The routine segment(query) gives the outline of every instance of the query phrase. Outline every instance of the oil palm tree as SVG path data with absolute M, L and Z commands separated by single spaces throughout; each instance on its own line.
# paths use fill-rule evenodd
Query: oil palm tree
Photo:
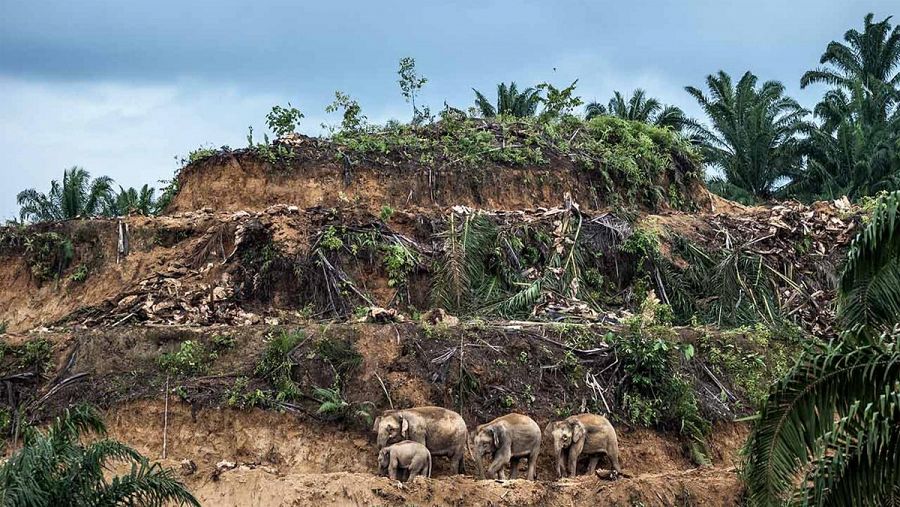
M 89 433 L 105 436 L 105 427 L 98 413 L 90 407 L 76 407 L 55 420 L 45 432 L 30 428 L 26 434 L 25 445 L 0 466 L 0 506 L 107 506 L 126 505 L 161 506 L 173 504 L 199 506 L 199 502 L 174 477 L 171 470 L 161 468 L 158 464 L 150 464 L 147 459 L 131 448 L 114 440 L 100 439 L 86 445 L 79 438 Z M 123 475 L 110 476 L 108 464 L 113 461 L 131 463 L 130 471 Z
M 731 76 L 720 70 L 716 75 L 706 76 L 708 92 L 689 86 L 685 90 L 696 99 L 706 114 L 710 123 L 710 127 L 691 119 L 686 123 L 694 135 L 707 163 L 721 171 L 726 182 L 758 200 L 764 200 L 773 196 L 780 182 L 786 175 L 796 171 L 801 161 L 798 136 L 810 128 L 804 117 L 809 113 L 793 99 L 785 96 L 783 84 L 769 80 L 757 86 L 758 78 L 748 70 L 734 86 Z
M 792 370 L 771 389 L 745 450 L 747 458 L 744 474 L 750 505 L 897 505 L 900 500 L 900 338 L 896 326 L 900 319 L 900 192 L 894 192 L 879 199 L 870 221 L 853 242 L 841 277 L 838 316 L 845 330 L 841 340 L 808 350 Z
M 120 216 L 132 213 L 148 216 L 153 214 L 156 210 L 155 189 L 144 183 L 140 190 L 131 187 L 126 190 L 120 186 L 119 191 L 110 201 L 107 206 L 107 214 L 114 216 Z
M 511 82 L 509 86 L 501 82 L 497 87 L 497 98 L 495 107 L 480 91 L 473 89 L 476 98 L 475 105 L 483 118 L 491 118 L 497 116 L 530 117 L 534 116 L 541 101 L 540 89 L 529 87 L 519 92 L 515 82 Z
M 820 59 L 822 67 L 806 72 L 801 79 L 801 86 L 805 87 L 813 83 L 824 83 L 851 93 L 876 94 L 885 85 L 896 90 L 900 83 L 900 26 L 892 27 L 890 17 L 873 24 L 874 15 L 870 12 L 864 19 L 863 33 L 851 28 L 844 35 L 845 44 L 835 41 L 830 42 Z M 883 103 L 888 109 L 896 105 L 896 94 L 893 101 Z M 886 110 L 882 112 L 885 119 L 888 114 Z
M 862 33 L 853 28 L 844 34 L 845 43 L 834 41 L 828 44 L 820 60 L 822 67 L 806 72 L 801 80 L 802 88 L 817 82 L 833 86 L 814 110 L 819 124 L 804 145 L 808 160 L 807 167 L 792 177 L 792 183 L 785 189 L 790 193 L 811 198 L 829 198 L 842 193 L 854 198 L 900 188 L 900 156 L 897 145 L 900 128 L 900 27 L 891 27 L 890 17 L 875 23 L 870 13 L 865 19 Z
M 20 192 L 17 196 L 17 202 L 20 207 L 20 218 L 24 221 L 38 222 L 45 221 L 66 220 L 84 216 L 90 216 L 98 214 L 102 211 L 103 204 L 109 200 L 112 192 L 112 179 L 104 176 L 92 180 L 89 173 L 81 167 L 73 167 L 64 171 L 61 184 L 58 180 L 52 180 L 49 192 L 45 194 L 33 189 L 27 189 Z
M 647 123 L 662 127 L 669 127 L 676 131 L 680 131 L 685 124 L 686 119 L 682 110 L 676 106 L 664 105 L 656 98 L 648 97 L 644 89 L 635 89 L 627 101 L 619 91 L 615 91 L 607 106 L 597 102 L 592 102 L 586 105 L 585 110 L 586 120 L 597 116 L 606 115 Z

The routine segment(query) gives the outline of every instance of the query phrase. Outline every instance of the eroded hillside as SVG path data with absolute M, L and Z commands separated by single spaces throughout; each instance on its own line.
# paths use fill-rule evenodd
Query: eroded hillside
M 835 273 L 859 220 L 859 210 L 841 202 L 806 205 L 791 203 L 747 208 L 710 196 L 697 179 L 698 167 L 687 148 L 654 131 L 633 131 L 600 122 L 551 133 L 463 120 L 445 131 L 390 131 L 325 141 L 295 136 L 244 150 L 209 152 L 181 172 L 166 216 L 70 221 L 0 229 L 0 321 L 4 330 L 0 370 L 4 391 L 0 427 L 14 449 L 25 423 L 42 423 L 73 403 L 90 402 L 106 410 L 113 435 L 182 472 L 185 482 L 208 505 L 398 504 L 577 505 L 590 501 L 613 505 L 733 505 L 743 493 L 735 470 L 746 427 L 734 419 L 750 414 L 771 381 L 783 372 L 811 337 L 833 335 Z M 549 453 L 542 455 L 536 483 L 479 481 L 469 476 L 447 476 L 447 463 L 437 459 L 436 475 L 401 487 L 375 475 L 375 448 L 369 432 L 372 417 L 385 408 L 434 404 L 458 410 L 470 427 L 514 410 L 531 415 L 540 425 L 582 410 L 608 414 L 619 431 L 626 477 L 614 482 L 597 476 L 557 481 Z

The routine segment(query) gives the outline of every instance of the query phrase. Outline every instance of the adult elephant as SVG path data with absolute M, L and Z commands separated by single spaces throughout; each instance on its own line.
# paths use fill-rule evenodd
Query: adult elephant
M 463 464 L 467 438 L 467 428 L 464 420 L 458 413 L 441 407 L 426 406 L 406 409 L 385 411 L 375 421 L 373 430 L 377 435 L 376 441 L 379 450 L 391 444 L 404 440 L 409 440 L 424 444 L 432 456 L 448 456 L 451 462 L 451 469 L 464 474 Z
M 563 421 L 550 422 L 544 432 L 552 438 L 557 462 L 557 473 L 559 478 L 576 476 L 577 460 L 584 457 L 589 457 L 588 474 L 593 473 L 601 456 L 605 454 L 609 459 L 616 474 L 622 473 L 619 461 L 619 452 L 616 432 L 610 422 L 605 417 L 598 415 L 586 413 L 571 416 Z

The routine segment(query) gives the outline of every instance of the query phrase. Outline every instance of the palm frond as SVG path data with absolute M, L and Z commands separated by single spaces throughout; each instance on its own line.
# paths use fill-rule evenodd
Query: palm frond
M 794 504 L 818 506 L 833 506 L 858 505 L 872 506 L 889 505 L 891 500 L 896 498 L 900 484 L 900 385 L 884 385 L 884 392 L 872 403 L 863 404 L 857 401 L 836 425 L 834 429 L 823 437 L 824 444 L 812 467 L 807 473 L 794 497 Z
M 895 191 L 878 199 L 870 221 L 852 242 L 841 277 L 838 316 L 846 330 L 853 330 L 862 336 L 870 338 L 893 327 L 900 319 L 900 215 L 900 191 Z
M 834 346 L 816 346 L 808 351 L 788 374 L 771 389 L 758 421 L 745 447 L 747 461 L 743 473 L 751 505 L 767 506 L 784 503 L 800 472 L 814 458 L 819 447 L 819 440 L 834 429 L 836 416 L 845 416 L 856 402 L 864 406 L 878 400 L 884 385 L 891 385 L 900 379 L 900 352 L 896 344 L 883 341 L 856 348 L 846 344 Z

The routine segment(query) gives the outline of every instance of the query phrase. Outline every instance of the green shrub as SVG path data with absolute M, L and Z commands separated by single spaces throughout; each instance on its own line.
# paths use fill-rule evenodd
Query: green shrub
M 262 357 L 256 366 L 255 373 L 259 377 L 267 379 L 276 391 L 276 401 L 289 401 L 298 398 L 301 393 L 298 386 L 292 377 L 292 370 L 294 363 L 289 356 L 290 352 L 305 338 L 305 333 L 299 330 L 290 332 L 283 330 L 270 338 Z
M 166 372 L 174 375 L 189 376 L 203 374 L 208 370 L 209 364 L 215 357 L 206 351 L 202 344 L 193 340 L 187 340 L 181 343 L 177 351 L 162 354 L 158 360 L 160 367 Z
M 75 269 L 70 276 L 70 280 L 73 282 L 78 283 L 84 282 L 87 278 L 89 272 L 87 266 L 84 264 L 79 264 Z
M 51 280 L 56 280 L 68 266 L 74 255 L 73 245 L 69 239 L 56 232 L 47 232 L 26 236 L 25 243 L 26 260 L 34 277 L 39 283 Z

